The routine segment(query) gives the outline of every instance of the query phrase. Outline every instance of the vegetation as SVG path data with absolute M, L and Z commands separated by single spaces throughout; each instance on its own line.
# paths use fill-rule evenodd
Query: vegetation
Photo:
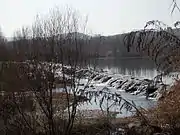
M 147 23 L 143 30 L 139 31 L 134 31 L 124 37 L 124 42 L 129 52 L 133 48 L 134 48 L 143 55 L 145 54 L 151 57 L 155 61 L 157 68 L 160 73 L 159 77 L 161 81 L 163 76 L 173 72 L 179 72 L 179 45 L 180 44 L 179 39 L 179 21 L 176 22 L 172 28 L 168 26 L 162 22 L 157 20 L 153 20 L 148 22 Z M 170 90 L 165 91 L 163 98 L 159 100 L 156 107 L 148 110 L 141 110 L 146 120 L 146 124 L 141 125 L 141 129 L 139 131 L 138 127 L 134 127 L 130 129 L 131 133 L 136 134 L 147 134 L 147 135 L 156 133 L 166 135 L 164 134 L 177 135 L 180 133 L 179 108 L 179 101 L 180 95 L 179 91 L 180 89 L 179 84 L 180 84 L 179 80 L 176 80 L 176 83 L 172 86 Z M 173 0 L 172 7 L 172 14 L 176 8 L 179 12 L 180 11 L 176 1 Z M 152 124 L 154 126 L 148 126 Z
M 87 55 L 83 55 L 82 50 L 84 46 L 89 43 L 89 39 L 86 37 L 78 37 L 78 30 L 81 28 L 85 30 L 85 21 L 84 28 L 80 27 L 80 23 L 77 16 L 76 12 L 69 9 L 68 8 L 66 14 L 62 14 L 58 9 L 54 9 L 47 18 L 42 17 L 42 18 L 37 17 L 37 19 L 31 27 L 27 28 L 23 27 L 21 31 L 17 31 L 13 40 L 11 43 L 5 46 L 5 42 L 2 37 L 2 45 L 8 52 L 8 54 L 4 54 L 4 58 L 1 62 L 1 74 L 0 78 L 1 86 L 1 128 L 1 134 L 46 134 L 50 135 L 63 134 L 71 134 L 76 113 L 76 109 L 79 101 L 78 90 L 76 83 L 78 83 L 82 76 L 76 76 L 76 70 L 83 68 L 88 67 Z M 55 93 L 54 90 L 59 83 L 62 93 Z M 57 75 L 59 70 L 60 76 Z
M 150 56 L 155 62 L 161 74 L 158 76 L 162 82 L 162 75 L 166 75 L 172 72 L 179 72 L 180 60 L 179 62 L 180 43 L 179 34 L 178 36 L 180 21 L 176 22 L 172 28 L 157 20 L 149 21 L 143 30 L 115 36 L 107 37 L 98 36 L 94 37 L 86 35 L 86 20 L 81 22 L 77 13 L 71 9 L 67 9 L 65 14 L 58 9 L 54 9 L 46 16 L 37 16 L 36 21 L 29 27 L 24 27 L 20 30 L 15 32 L 13 40 L 9 41 L 4 37 L 2 32 L 0 32 L 0 116 L 0 134 L 8 135 L 12 134 L 23 135 L 69 135 L 73 134 L 78 135 L 82 134 L 86 135 L 95 134 L 119 134 L 136 135 L 145 134 L 149 135 L 157 133 L 177 135 L 180 131 L 180 114 L 179 105 L 180 95 L 179 91 L 180 87 L 180 83 L 178 79 L 176 83 L 169 91 L 165 93 L 164 98 L 158 101 L 157 107 L 146 110 L 137 108 L 135 104 L 127 101 L 119 94 L 115 93 L 111 93 L 107 90 L 100 91 L 94 90 L 88 91 L 87 89 L 94 75 L 92 70 L 95 70 L 97 62 L 90 59 L 100 56 L 139 56 L 139 52 L 143 56 Z M 90 102 L 93 100 L 100 103 L 101 114 L 96 118 L 86 118 L 83 114 L 79 113 L 77 108 L 81 102 Z M 119 106 L 119 113 L 123 107 L 128 111 L 135 109 L 137 113 L 134 117 L 115 119 L 114 113 L 109 110 L 114 104 Z M 179 8 L 175 0 L 173 0 L 173 4 L 172 13 Z M 80 84 L 81 79 L 87 79 L 87 84 Z M 105 110 L 103 106 L 104 101 L 106 104 Z M 99 49 L 102 44 L 104 49 Z M 55 92 L 57 87 L 60 92 Z M 127 55 L 127 51 L 133 52 Z M 78 32 L 83 30 L 83 34 Z M 113 47 L 108 46 L 113 43 Z M 106 78 L 104 82 L 110 79 Z
M 47 16 L 37 17 L 36 20 L 31 27 L 23 27 L 20 31 L 15 32 L 13 40 L 9 42 L 1 35 L 1 46 L 3 50 L 0 66 L 0 89 L 1 93 L 0 98 L 0 120 L 1 128 L 0 133 L 8 135 L 11 134 L 32 135 L 56 135 L 63 134 L 61 135 L 79 134 L 78 132 L 82 131 L 86 134 L 94 133 L 109 134 L 113 133 L 116 129 L 111 123 L 111 113 L 109 109 L 113 105 L 117 104 L 123 108 L 130 110 L 135 106 L 125 100 L 118 94 L 113 94 L 108 92 L 88 91 L 88 85 L 92 79 L 91 76 L 96 66 L 96 62 L 91 63 L 90 58 L 98 56 L 97 47 L 94 54 L 85 52 L 84 50 L 88 44 L 89 46 L 92 38 L 78 32 L 81 28 L 85 34 L 86 30 L 86 22 L 81 22 L 76 12 L 70 9 L 65 10 L 68 12 L 63 13 L 58 9 L 53 9 Z M 100 103 L 100 108 L 102 111 L 105 118 L 105 123 L 102 122 L 96 126 L 103 129 L 102 133 L 100 130 L 84 131 L 85 125 L 80 125 L 76 122 L 77 118 L 77 108 L 80 102 L 91 102 L 94 96 Z M 88 81 L 81 88 L 79 88 L 81 79 L 85 79 Z M 102 105 L 104 101 L 107 101 L 107 108 L 105 111 Z M 96 38 L 96 43 L 101 44 L 101 38 Z M 114 103 L 108 104 L 108 103 L 111 99 Z M 55 92 L 57 87 L 59 88 L 59 92 Z M 82 128 L 77 129 L 78 126 L 82 126 Z M 91 67 L 91 70 L 88 70 L 87 69 Z

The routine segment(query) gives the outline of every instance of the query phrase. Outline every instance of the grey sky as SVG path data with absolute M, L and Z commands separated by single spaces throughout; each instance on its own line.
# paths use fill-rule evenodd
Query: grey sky
M 92 32 L 97 34 L 99 33 L 105 35 L 110 35 L 125 32 L 136 29 L 142 28 L 148 20 L 155 20 L 157 19 L 163 21 L 168 24 L 172 24 L 175 20 L 180 19 L 180 14 L 175 14 L 171 17 L 170 10 L 170 6 L 173 0 L 0 0 L 0 23 L 2 30 L 6 36 L 12 36 L 14 30 L 21 27 L 23 25 L 30 25 L 33 21 L 37 13 L 47 13 L 49 9 L 55 6 L 59 6 L 61 7 L 67 5 L 76 9 L 82 14 L 84 15 L 88 14 L 89 17 L 88 22 L 88 27 Z

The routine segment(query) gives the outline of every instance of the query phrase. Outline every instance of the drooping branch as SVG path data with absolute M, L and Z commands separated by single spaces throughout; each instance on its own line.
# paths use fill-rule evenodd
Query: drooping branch
M 178 36 L 179 29 L 172 28 L 159 21 L 155 20 L 153 21 L 148 21 L 146 25 L 143 30 L 139 31 L 132 32 L 126 35 L 124 39 L 124 42 L 128 50 L 131 51 L 131 48 L 135 46 L 136 50 L 142 54 L 142 56 L 150 56 L 155 62 L 159 71 L 163 73 L 164 75 L 169 73 L 172 72 L 179 71 L 180 69 L 180 64 L 179 60 L 180 56 L 180 39 Z M 177 23 L 176 26 L 178 25 Z

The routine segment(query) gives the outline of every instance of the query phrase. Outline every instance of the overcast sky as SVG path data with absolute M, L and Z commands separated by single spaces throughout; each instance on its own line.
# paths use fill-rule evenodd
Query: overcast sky
M 23 25 L 30 25 L 33 21 L 37 13 L 47 13 L 50 8 L 57 6 L 61 7 L 67 5 L 74 8 L 79 11 L 83 15 L 88 14 L 89 17 L 88 22 L 88 27 L 93 33 L 97 34 L 99 33 L 105 35 L 109 35 L 126 32 L 131 30 L 144 28 L 143 27 L 148 20 L 160 20 L 168 24 L 172 24 L 175 20 L 180 19 L 180 14 L 176 13 L 172 16 L 171 15 L 170 6 L 173 0 L 0 0 L 0 24 L 5 35 L 9 37 L 12 36 L 14 30 L 21 27 Z

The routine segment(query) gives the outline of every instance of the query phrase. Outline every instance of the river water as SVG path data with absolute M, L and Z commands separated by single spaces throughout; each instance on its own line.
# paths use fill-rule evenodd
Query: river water
M 145 78 L 150 79 L 154 78 L 158 73 L 156 69 L 156 67 L 153 61 L 147 58 L 114 58 L 100 58 L 102 59 L 98 59 L 97 62 L 98 67 L 109 71 L 109 72 L 121 74 L 126 75 L 130 75 L 136 77 L 141 77 Z

